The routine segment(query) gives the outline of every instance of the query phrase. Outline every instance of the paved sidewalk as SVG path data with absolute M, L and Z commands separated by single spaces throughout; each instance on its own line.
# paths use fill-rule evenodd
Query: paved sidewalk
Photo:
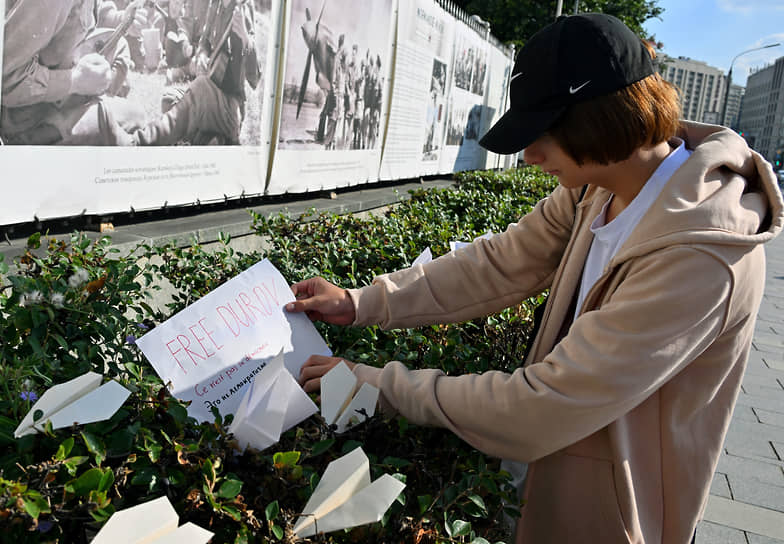
M 704 518 L 697 530 L 696 544 L 784 544 L 784 235 L 767 244 L 767 264 L 765 293 L 759 313 L 752 350 L 735 410 L 714 479 Z

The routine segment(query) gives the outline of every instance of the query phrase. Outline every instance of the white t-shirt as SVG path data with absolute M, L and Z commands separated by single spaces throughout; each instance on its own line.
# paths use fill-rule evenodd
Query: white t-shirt
M 604 272 L 606 267 L 659 195 L 674 172 L 689 158 L 691 151 L 686 149 L 683 141 L 676 138 L 679 145 L 664 159 L 633 200 L 612 222 L 606 223 L 606 212 L 612 197 L 604 204 L 601 211 L 591 224 L 591 230 L 594 236 L 584 267 L 574 319 L 578 316 L 587 294 Z

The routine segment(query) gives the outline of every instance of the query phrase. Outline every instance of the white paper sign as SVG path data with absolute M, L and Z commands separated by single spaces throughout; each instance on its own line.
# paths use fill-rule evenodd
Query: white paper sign
M 375 522 L 380 520 L 386 511 L 405 487 L 403 483 L 386 473 L 371 484 L 369 470 L 369 460 L 361 448 L 356 448 L 347 454 L 331 462 L 327 467 L 322 477 L 293 529 L 295 535 L 301 538 Z
M 259 450 L 263 450 L 279 441 L 281 433 L 289 429 L 317 412 L 317 408 L 310 398 L 284 367 L 282 353 L 271 360 L 255 378 L 245 393 L 229 430 L 235 437 L 243 450 L 249 446 Z
M 89 372 L 67 382 L 56 385 L 47 390 L 33 406 L 13 434 L 16 438 L 41 431 L 48 420 L 54 429 L 68 427 L 74 424 L 86 424 L 111 418 L 131 393 L 116 381 L 110 381 L 103 385 L 100 385 L 103 378 L 99 373 Z M 33 417 L 40 411 L 40 418 Z
M 91 544 L 207 544 L 214 534 L 192 523 L 187 523 L 178 527 L 178 515 L 167 498 L 161 497 L 114 513 L 94 538 Z
M 283 350 L 285 368 L 296 377 L 304 361 L 312 354 L 331 355 L 331 351 L 305 314 L 290 314 L 283 309 L 285 304 L 296 299 L 280 272 L 265 258 L 141 337 L 137 343 L 164 382 L 170 383 L 172 394 L 180 399 L 192 401 L 187 412 L 200 421 L 212 421 L 211 407 L 215 406 L 223 414 L 236 413 L 242 398 L 243 387 L 247 387 L 273 356 Z

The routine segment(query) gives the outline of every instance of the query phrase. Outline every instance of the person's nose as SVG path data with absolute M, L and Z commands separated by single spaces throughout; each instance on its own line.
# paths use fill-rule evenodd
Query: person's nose
M 523 157 L 526 164 L 533 165 L 537 165 L 543 163 L 543 155 L 536 145 L 536 141 L 527 147 L 523 151 Z

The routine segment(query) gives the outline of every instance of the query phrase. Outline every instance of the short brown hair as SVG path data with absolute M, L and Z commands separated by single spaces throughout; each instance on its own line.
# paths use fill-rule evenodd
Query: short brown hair
M 556 123 L 548 131 L 569 156 L 581 165 L 585 162 L 604 164 L 625 160 L 639 147 L 656 144 L 669 139 L 675 135 L 679 125 L 680 107 L 677 89 L 655 72 L 647 77 L 615 92 L 570 106 Z M 648 47 L 651 54 L 655 58 L 652 48 Z

